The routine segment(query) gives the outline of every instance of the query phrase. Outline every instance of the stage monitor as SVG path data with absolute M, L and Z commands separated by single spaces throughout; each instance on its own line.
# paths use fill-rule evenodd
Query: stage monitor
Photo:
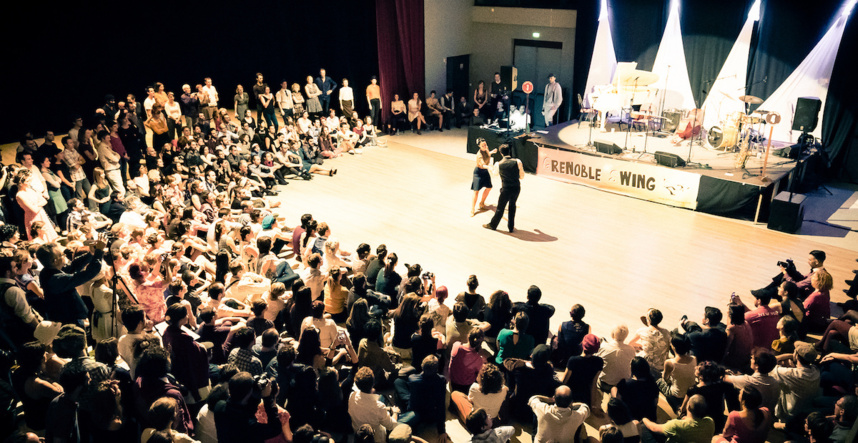
M 601 153 L 613 155 L 616 154 L 621 154 L 623 151 L 619 146 L 611 142 L 606 141 L 602 140 L 593 140 L 597 151 Z
M 818 118 L 821 108 L 822 103 L 820 99 L 815 97 L 801 97 L 797 99 L 793 123 L 792 130 L 806 132 L 813 132 L 816 128 L 818 122 Z
M 518 71 L 516 67 L 512 66 L 501 66 L 500 72 L 501 78 L 501 84 L 503 89 L 509 91 L 515 91 L 518 87 Z
M 657 164 L 664 166 L 667 166 L 672 168 L 685 166 L 685 162 L 682 158 L 675 154 L 662 151 L 658 151 L 654 154 Z

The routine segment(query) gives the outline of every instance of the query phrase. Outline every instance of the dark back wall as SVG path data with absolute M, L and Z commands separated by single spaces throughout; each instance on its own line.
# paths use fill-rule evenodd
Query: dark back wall
M 236 85 L 241 83 L 249 93 L 258 70 L 276 93 L 282 79 L 303 84 L 307 75 L 317 76 L 321 67 L 339 84 L 345 76 L 354 88 L 358 110 L 364 115 L 367 106 L 362 96 L 371 75 L 377 75 L 378 65 L 374 0 L 332 0 L 324 3 L 265 0 L 230 2 L 215 0 L 209 2 L 152 0 L 147 2 L 84 1 L 80 2 L 17 2 L 13 11 L 7 11 L 7 25 L 0 27 L 3 67 L 0 80 L 6 87 L 0 109 L 0 144 L 15 141 L 27 130 L 34 130 L 37 137 L 47 129 L 62 133 L 71 127 L 71 116 L 78 114 L 88 117 L 102 104 L 105 94 L 114 94 L 119 101 L 132 92 L 141 100 L 145 98 L 144 87 L 158 81 L 164 83 L 167 90 L 181 93 L 182 84 L 202 83 L 204 77 L 211 76 L 220 96 L 220 106 L 231 108 Z

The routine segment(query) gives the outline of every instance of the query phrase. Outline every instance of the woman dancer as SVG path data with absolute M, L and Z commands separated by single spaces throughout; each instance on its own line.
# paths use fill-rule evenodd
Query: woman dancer
M 475 214 L 475 208 L 480 190 L 485 188 L 480 201 L 479 208 L 481 211 L 486 210 L 485 201 L 492 188 L 492 183 L 489 170 L 493 163 L 491 156 L 498 150 L 489 151 L 485 138 L 479 137 L 476 142 L 480 150 L 476 155 L 476 164 L 473 175 L 473 180 L 471 188 L 474 192 L 470 214 L 472 218 Z

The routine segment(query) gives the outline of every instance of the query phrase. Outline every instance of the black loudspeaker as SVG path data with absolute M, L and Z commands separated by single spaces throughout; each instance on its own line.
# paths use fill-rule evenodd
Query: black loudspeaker
M 621 154 L 623 151 L 619 146 L 611 142 L 606 141 L 602 140 L 593 140 L 597 151 L 601 153 L 614 155 L 615 154 Z
M 677 167 L 682 167 L 686 165 L 685 161 L 682 158 L 675 154 L 661 151 L 658 151 L 654 154 L 657 164 L 664 166 L 667 166 L 672 168 Z
M 815 130 L 818 123 L 818 118 L 821 108 L 822 103 L 820 99 L 815 97 L 800 97 L 797 101 L 792 128 L 793 131 L 811 132 Z
M 518 88 L 518 75 L 517 68 L 513 66 L 501 66 L 500 70 L 501 80 L 501 84 L 504 90 L 513 91 Z
M 682 112 L 678 111 L 668 110 L 663 113 L 662 132 L 675 132 L 679 124 L 682 117 Z
M 793 194 L 790 199 L 790 192 L 780 192 L 771 203 L 768 223 L 767 228 L 789 233 L 795 233 L 800 229 L 803 220 L 805 196 L 801 194 Z

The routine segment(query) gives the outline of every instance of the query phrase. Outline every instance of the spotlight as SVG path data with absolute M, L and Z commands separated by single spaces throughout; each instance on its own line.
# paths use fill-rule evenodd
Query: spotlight
M 533 32 L 532 35 L 533 38 L 540 38 L 541 34 L 538 32 Z

